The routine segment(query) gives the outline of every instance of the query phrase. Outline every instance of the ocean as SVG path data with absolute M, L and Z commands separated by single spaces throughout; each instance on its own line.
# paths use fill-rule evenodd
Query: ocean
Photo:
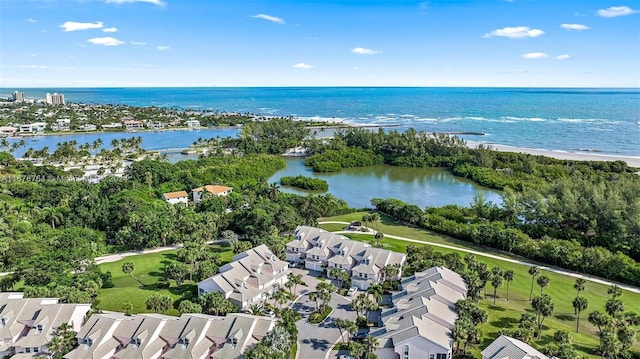
M 15 90 L 24 91 L 27 97 L 43 98 L 46 92 L 64 93 L 67 102 L 72 102 L 172 107 L 202 110 L 207 109 L 231 112 L 246 112 L 268 116 L 293 116 L 297 118 L 340 121 L 351 124 L 395 126 L 389 129 L 402 131 L 408 128 L 431 132 L 480 132 L 486 135 L 460 135 L 464 139 L 490 144 L 497 144 L 538 149 L 583 153 L 634 156 L 640 155 L 640 89 L 449 88 L 314 87 L 304 88 L 208 88 L 100 88 L 0 89 L 0 96 L 7 97 Z M 161 138 L 170 134 L 161 132 L 146 136 L 142 146 L 149 149 L 164 148 L 153 142 L 170 142 L 172 147 L 186 147 L 196 139 L 208 133 L 178 134 L 172 139 Z

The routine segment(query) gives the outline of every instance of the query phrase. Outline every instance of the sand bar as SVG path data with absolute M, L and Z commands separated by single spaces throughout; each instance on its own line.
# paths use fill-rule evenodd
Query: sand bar
M 580 153 L 548 150 L 538 149 L 524 148 L 505 145 L 482 143 L 474 141 L 466 141 L 467 145 L 472 148 L 476 148 L 480 144 L 487 146 L 496 151 L 522 153 L 549 157 L 558 159 L 586 161 L 625 161 L 629 166 L 633 167 L 640 168 L 640 156 L 623 156 L 602 154 Z

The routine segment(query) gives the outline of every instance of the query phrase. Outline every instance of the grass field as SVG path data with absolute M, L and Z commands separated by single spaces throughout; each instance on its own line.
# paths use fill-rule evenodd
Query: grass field
M 168 295 L 176 301 L 186 295 L 196 296 L 196 284 L 186 281 L 179 290 L 172 280 L 170 288 L 161 288 L 156 284 L 163 279 L 163 268 L 167 263 L 176 262 L 176 250 L 133 256 L 115 262 L 100 264 L 102 272 L 111 271 L 115 287 L 101 290 L 98 297 L 99 303 L 99 308 L 103 310 L 118 311 L 122 312 L 124 303 L 130 302 L 134 305 L 132 313 L 141 313 L 148 312 L 145 302 L 148 297 L 155 293 L 163 295 Z M 234 254 L 229 250 L 216 246 L 213 248 L 219 252 L 223 264 L 229 262 Z M 126 261 L 134 264 L 134 275 L 144 286 L 130 275 L 122 272 L 122 265 Z
M 573 286 L 575 278 L 560 274 L 543 271 L 543 274 L 550 278 L 550 285 L 543 291 L 552 297 L 555 305 L 554 315 L 545 320 L 541 339 L 535 339 L 530 344 L 539 348 L 553 341 L 553 333 L 560 328 L 570 332 L 574 346 L 582 356 L 589 358 L 598 358 L 591 351 L 599 342 L 596 328 L 586 321 L 587 314 L 596 310 L 604 311 L 604 305 L 609 296 L 607 292 L 608 286 L 587 281 L 586 291 L 580 294 L 588 299 L 589 306 L 581 315 L 580 334 L 575 332 L 576 321 L 572 304 L 576 292 Z M 478 260 L 487 264 L 490 268 L 497 266 L 505 270 L 514 270 L 515 280 L 510 283 L 509 290 L 510 301 L 506 303 L 506 284 L 498 289 L 496 306 L 493 308 L 493 286 L 487 285 L 487 297 L 479 303 L 489 314 L 489 321 L 481 327 L 483 334 L 483 343 L 478 348 L 484 348 L 499 335 L 500 329 L 516 327 L 522 312 L 532 310 L 528 300 L 531 286 L 531 277 L 528 273 L 528 266 L 503 261 L 486 257 L 476 256 Z M 404 226 L 384 216 L 383 221 L 379 226 L 379 230 L 387 234 L 457 246 L 459 241 L 444 236 L 436 235 L 424 230 Z M 640 294 L 624 291 L 622 297 L 626 311 L 640 312 Z M 406 246 L 412 243 L 386 238 L 382 241 L 385 248 L 406 253 Z M 318 221 L 348 221 L 361 219 L 363 212 L 323 219 Z M 350 234 L 350 238 L 361 241 L 371 241 L 373 236 L 364 234 Z M 341 230 L 344 225 L 334 224 L 324 224 L 322 228 L 332 231 Z M 461 247 L 489 252 L 486 248 L 476 247 L 463 242 Z M 455 252 L 456 250 L 434 247 L 435 251 L 443 253 Z M 541 293 L 539 287 L 534 284 L 534 295 Z M 640 343 L 636 342 L 634 351 L 640 353 Z M 478 358 L 480 349 L 476 348 L 473 354 Z M 462 257 L 465 252 L 459 252 Z

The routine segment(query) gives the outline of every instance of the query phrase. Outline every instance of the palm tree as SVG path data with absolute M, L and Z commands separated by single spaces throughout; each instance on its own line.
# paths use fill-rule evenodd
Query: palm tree
M 532 300 L 532 296 L 535 278 L 537 276 L 540 274 L 540 270 L 538 267 L 534 266 L 533 266 L 529 268 L 528 272 L 532 277 L 531 286 L 529 302 L 530 301 Z
M 506 299 L 508 303 L 509 300 L 509 283 L 515 279 L 515 274 L 513 270 L 509 270 L 505 272 L 504 271 L 503 277 L 505 280 L 507 284 Z
M 45 220 L 50 222 L 52 229 L 56 229 L 56 224 L 58 224 L 59 225 L 64 217 L 63 213 L 59 207 L 44 207 L 42 210 L 42 214 Z
M 621 313 L 624 311 L 624 306 L 623 302 L 619 299 L 615 298 L 611 298 L 606 302 L 605 307 L 606 312 L 612 317 L 615 318 Z
M 537 333 L 537 337 L 540 338 L 541 336 L 542 324 L 545 318 L 549 316 L 553 313 L 554 309 L 554 305 L 550 296 L 545 294 L 541 294 L 541 295 L 534 298 L 531 303 L 534 310 L 535 310 L 536 314 Z
M 350 342 L 349 345 L 349 351 L 351 355 L 355 358 L 359 359 L 364 355 L 366 350 L 363 344 L 358 342 Z
M 573 306 L 575 311 L 577 315 L 576 330 L 577 333 L 579 333 L 579 327 L 580 315 L 581 311 L 586 310 L 588 306 L 588 302 L 587 298 L 579 296 L 577 296 L 573 301 Z
M 400 265 L 398 263 L 391 265 L 387 265 L 383 268 L 384 276 L 384 280 L 386 281 L 390 281 L 396 279 L 400 271 Z
M 541 275 L 536 281 L 537 283 L 540 287 L 540 294 L 543 294 L 543 289 L 549 285 L 549 279 L 547 276 L 543 275 Z
M 585 290 L 586 286 L 586 280 L 581 278 L 577 278 L 574 284 L 574 289 L 577 289 L 576 298 L 580 295 L 580 292 Z
M 384 290 L 382 286 L 378 284 L 373 284 L 367 289 L 367 293 L 372 295 L 377 304 L 381 303 L 382 297 L 383 292 L 384 294 Z
M 132 303 L 130 302 L 125 302 L 122 307 L 122 309 L 125 313 L 126 317 L 127 316 L 131 315 L 131 313 L 133 309 L 134 308 Z
M 280 308 L 282 304 L 286 303 L 288 299 L 286 292 L 281 288 L 277 288 L 276 290 L 272 292 L 271 297 L 274 301 L 274 306 L 277 302 L 278 308 Z
M 366 353 L 374 353 L 378 345 L 378 339 L 372 335 L 368 335 L 364 338 L 363 342 L 365 349 Z
M 156 313 L 158 313 L 161 308 L 161 298 L 162 296 L 156 293 L 155 293 L 150 296 L 147 299 L 145 303 L 148 310 L 152 310 Z
M 133 263 L 131 262 L 124 262 L 122 266 L 122 271 L 127 274 L 130 274 L 132 277 L 134 279 L 142 285 L 145 285 L 138 279 L 137 279 L 133 273 L 134 269 L 135 268 Z
M 303 278 L 302 274 L 296 274 L 292 272 L 290 272 L 287 276 L 289 282 L 293 283 L 293 293 L 297 293 L 297 285 L 300 285 L 307 286 L 303 279 Z
M 494 288 L 493 299 L 493 304 L 495 307 L 497 292 L 497 288 L 501 285 L 503 281 L 503 277 L 499 274 L 493 276 L 491 283 Z
M 616 285 L 611 285 L 608 289 L 608 295 L 609 293 L 612 297 L 613 298 L 617 298 L 621 296 L 622 296 L 622 290 Z
M 338 288 L 342 288 L 344 282 L 348 280 L 349 279 L 349 275 L 348 274 L 345 270 L 338 268 L 333 267 L 329 272 L 329 277 L 335 279 L 338 283 Z
M 263 304 L 264 303 L 253 303 L 255 304 L 250 304 L 245 310 L 246 313 L 257 316 L 261 316 L 265 314 L 265 308 Z
M 346 332 L 347 323 L 346 322 L 350 321 L 347 319 L 337 318 L 334 318 L 333 320 L 333 324 L 339 329 L 341 338 L 343 339 L 343 342 L 347 342 L 346 341 L 344 337 L 343 330 L 344 328 Z

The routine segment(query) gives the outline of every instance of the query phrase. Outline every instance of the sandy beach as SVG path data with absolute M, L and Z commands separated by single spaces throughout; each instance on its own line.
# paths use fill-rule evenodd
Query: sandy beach
M 527 154 L 543 156 L 559 159 L 587 161 L 625 161 L 629 166 L 633 167 L 640 168 L 640 156 L 622 156 L 599 154 L 583 153 L 579 153 L 560 151 L 526 148 L 495 144 L 489 144 L 472 141 L 466 141 L 467 145 L 472 148 L 476 148 L 478 145 L 482 144 L 489 147 L 494 150 L 505 152 L 525 153 Z

